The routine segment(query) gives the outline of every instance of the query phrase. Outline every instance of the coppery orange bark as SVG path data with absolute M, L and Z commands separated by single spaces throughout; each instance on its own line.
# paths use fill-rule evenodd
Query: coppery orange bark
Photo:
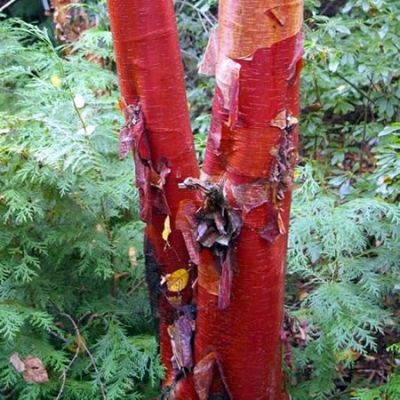
M 191 323 L 182 312 L 171 307 L 167 292 L 159 298 L 161 356 L 167 371 L 166 386 L 171 385 L 170 398 L 177 400 L 201 399 L 276 400 L 286 399 L 282 376 L 280 335 L 283 315 L 284 278 L 291 195 L 292 176 L 297 157 L 299 101 L 299 76 L 302 52 L 302 0 L 220 0 L 219 26 L 209 45 L 202 67 L 203 71 L 215 74 L 217 83 L 212 120 L 204 167 L 205 178 L 199 181 L 187 113 L 181 64 L 171 1 L 159 0 L 109 0 L 110 13 L 122 93 L 126 103 L 127 126 L 122 136 L 126 143 L 133 143 L 142 208 L 142 215 L 146 222 L 146 248 L 151 293 L 160 293 L 159 276 L 184 265 L 198 266 L 194 297 L 188 288 L 183 292 L 182 305 L 193 304 L 197 306 L 194 340 L 194 354 L 189 365 L 172 365 L 170 359 L 180 349 L 180 364 L 184 364 Z M 170 215 L 172 223 L 171 247 L 165 247 L 161 234 L 166 214 Z M 199 192 L 203 193 L 203 200 L 199 201 Z
M 212 351 L 219 358 L 230 397 L 237 399 L 279 400 L 286 397 L 282 384 L 280 334 L 283 314 L 284 277 L 290 206 L 292 175 L 297 156 L 299 101 L 299 78 L 302 50 L 301 26 L 303 1 L 239 0 L 221 0 L 218 31 L 210 43 L 203 65 L 203 71 L 216 73 L 217 85 L 213 108 L 213 116 L 204 169 L 210 180 L 223 182 L 224 191 L 231 206 L 242 211 L 243 226 L 239 237 L 234 244 L 234 271 L 230 306 L 225 310 L 219 310 L 217 300 L 208 287 L 199 286 L 196 343 L 196 359 L 200 360 Z M 222 384 L 210 388 L 210 394 L 227 393 Z M 199 264 L 199 276 L 210 267 L 206 264 Z

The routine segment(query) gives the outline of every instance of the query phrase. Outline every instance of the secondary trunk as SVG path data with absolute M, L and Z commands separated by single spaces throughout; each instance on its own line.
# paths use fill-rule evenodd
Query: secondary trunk
M 153 309 L 159 324 L 159 332 L 161 351 L 161 360 L 166 369 L 165 385 L 171 385 L 176 377 L 171 361 L 173 354 L 168 328 L 186 311 L 181 308 L 191 302 L 191 285 L 185 285 L 176 278 L 178 282 L 169 282 L 172 292 L 160 284 L 163 275 L 168 282 L 168 275 L 179 269 L 188 270 L 189 261 L 187 252 L 180 232 L 175 229 L 175 217 L 181 199 L 195 199 L 195 192 L 178 189 L 178 183 L 189 176 L 198 176 L 198 171 L 188 113 L 183 71 L 176 28 L 175 16 L 172 2 L 167 0 L 109 0 L 108 4 L 116 56 L 116 60 L 126 119 L 126 126 L 121 130 L 120 145 L 121 157 L 133 149 L 135 162 L 136 180 L 140 195 L 141 217 L 146 222 L 145 241 L 146 271 Z
M 283 309 L 284 279 L 293 169 L 297 158 L 297 117 L 299 113 L 299 73 L 301 65 L 302 45 L 301 29 L 303 1 L 239 0 L 220 0 L 219 27 L 209 44 L 202 67 L 204 72 L 216 73 L 217 87 L 213 107 L 213 117 L 207 149 L 204 170 L 209 179 L 222 185 L 226 200 L 231 208 L 240 211 L 243 223 L 240 236 L 231 243 L 232 250 L 230 304 L 223 310 L 209 279 L 199 279 L 198 301 L 199 305 L 195 345 L 199 374 L 198 381 L 199 393 L 204 393 L 204 361 L 213 354 L 219 367 L 219 373 L 214 369 L 208 396 L 217 395 L 239 399 L 275 400 L 286 398 L 282 384 L 280 335 L 282 327 Z M 210 264 L 207 258 L 199 266 L 199 278 L 210 273 Z

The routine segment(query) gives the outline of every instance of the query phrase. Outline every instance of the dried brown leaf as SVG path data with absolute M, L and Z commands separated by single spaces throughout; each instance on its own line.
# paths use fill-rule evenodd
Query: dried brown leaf
M 48 375 L 46 370 L 42 362 L 39 358 L 35 357 L 28 357 L 24 359 L 25 369 L 23 373 L 24 380 L 29 383 L 36 383 L 43 384 L 48 382 Z
M 24 363 L 20 358 L 18 353 L 13 353 L 10 358 L 10 362 L 13 366 L 17 372 L 22 373 L 25 369 L 25 365 Z
M 28 383 L 37 383 L 42 384 L 48 382 L 48 375 L 46 370 L 41 360 L 37 357 L 29 356 L 22 360 L 19 356 L 18 353 L 14 353 L 10 358 L 10 362 L 16 370 L 18 372 L 23 374 L 24 380 Z

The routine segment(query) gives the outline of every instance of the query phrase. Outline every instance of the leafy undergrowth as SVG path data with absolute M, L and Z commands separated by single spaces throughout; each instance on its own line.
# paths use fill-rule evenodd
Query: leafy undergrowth
M 98 30 L 88 33 L 78 50 L 64 59 L 43 31 L 21 21 L 7 20 L 0 23 L 0 289 L 0 397 L 6 399 L 49 399 L 59 397 L 65 399 L 145 399 L 151 387 L 156 387 L 163 372 L 158 360 L 157 344 L 154 336 L 143 276 L 142 227 L 137 214 L 137 194 L 133 187 L 132 162 L 120 162 L 117 157 L 117 127 L 122 124 L 122 115 L 116 107 L 118 96 L 116 76 L 110 68 L 111 58 L 104 58 L 104 49 L 112 56 L 110 32 Z M 47 384 L 30 384 L 8 363 L 12 353 L 18 353 L 21 359 L 32 354 L 39 358 L 46 367 L 49 380 Z M 103 65 L 87 61 L 85 45 L 91 41 L 102 49 Z

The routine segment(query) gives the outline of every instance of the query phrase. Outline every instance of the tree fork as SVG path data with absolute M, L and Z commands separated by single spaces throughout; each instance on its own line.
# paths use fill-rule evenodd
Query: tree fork
M 137 182 L 141 196 L 141 214 L 146 223 L 146 253 L 152 297 L 158 293 L 161 297 L 152 300 L 159 306 L 160 324 L 161 358 L 167 369 L 166 385 L 173 384 L 169 398 L 179 400 L 222 398 L 279 400 L 287 398 L 282 384 L 280 335 L 282 326 L 284 279 L 293 169 L 297 158 L 299 100 L 298 96 L 302 49 L 302 0 L 220 0 L 219 28 L 210 41 L 202 66 L 203 72 L 215 74 L 217 83 L 212 120 L 204 168 L 207 179 L 199 181 L 190 132 L 178 46 L 171 2 L 158 1 L 147 4 L 142 0 L 119 2 L 109 0 L 111 18 L 127 124 L 121 132 L 121 153 L 134 144 Z M 179 318 L 159 288 L 158 280 L 162 274 L 170 273 L 189 262 L 181 237 L 183 236 L 192 264 L 199 265 L 196 291 L 197 315 L 193 357 L 185 365 L 185 356 L 191 352 L 190 317 L 181 313 Z M 171 216 L 172 232 L 168 249 L 161 238 L 166 215 Z M 179 194 L 176 186 L 187 177 L 181 188 L 199 189 L 204 196 L 201 204 L 195 190 L 190 193 L 184 190 Z M 185 288 L 182 305 L 191 303 L 191 292 Z M 174 32 L 172 36 L 164 36 L 157 28 L 166 26 Z M 177 369 L 170 361 L 172 355 L 181 362 Z M 163 63 L 172 54 L 173 63 L 169 62 L 167 72 Z M 186 148 L 187 152 L 176 158 L 176 151 Z M 177 166 L 187 163 L 184 173 Z

